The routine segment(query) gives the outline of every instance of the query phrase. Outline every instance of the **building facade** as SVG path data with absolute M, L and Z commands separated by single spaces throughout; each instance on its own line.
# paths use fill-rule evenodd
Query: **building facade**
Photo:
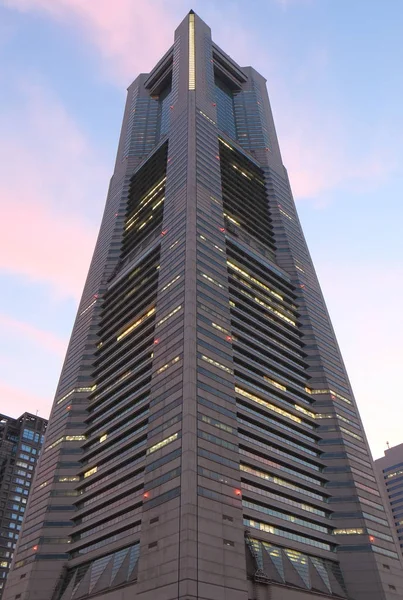
M 110 600 L 306 600 L 316 598 L 348 598 L 352 600 L 395 600 L 403 595 L 403 577 L 399 557 L 374 474 L 371 456 L 351 389 L 297 215 L 285 167 L 282 162 L 264 78 L 251 67 L 241 68 L 212 41 L 210 28 L 192 11 L 177 28 L 173 45 L 149 74 L 140 74 L 129 88 L 118 151 L 102 224 L 56 394 L 44 448 L 5 595 L 6 600 L 70 600 L 89 597 Z
M 403 556 L 403 443 L 388 449 L 384 452 L 384 456 L 374 461 L 375 468 L 379 483 L 381 493 L 383 497 L 385 506 L 390 511 L 390 515 L 396 534 L 399 547 Z
M 36 465 L 42 445 L 47 424 L 46 420 L 25 412 L 20 418 L 16 419 L 0 414 L 0 599 L 2 598 L 14 551 L 18 540 Z

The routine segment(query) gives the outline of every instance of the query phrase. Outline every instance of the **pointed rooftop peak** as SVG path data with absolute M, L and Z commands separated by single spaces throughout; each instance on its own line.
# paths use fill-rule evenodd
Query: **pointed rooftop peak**
M 195 14 L 195 12 L 191 9 L 189 12 L 189 14 Z

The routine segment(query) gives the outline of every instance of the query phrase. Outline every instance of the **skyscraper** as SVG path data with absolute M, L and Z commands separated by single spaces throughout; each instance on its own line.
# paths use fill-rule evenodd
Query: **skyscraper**
M 403 595 L 403 578 L 400 561 L 374 475 L 371 457 L 348 379 L 300 225 L 278 144 L 264 79 L 251 67 L 241 68 L 212 41 L 209 27 L 191 11 L 176 30 L 174 44 L 149 74 L 140 74 L 129 88 L 118 152 L 101 228 L 53 406 L 45 444 L 6 593 L 6 600 L 68 600 L 97 597 L 107 600 L 217 600 L 343 598 L 355 600 L 391 600 Z
M 403 554 L 403 443 L 386 450 L 383 457 L 375 460 L 375 469 L 378 479 L 381 493 L 384 500 L 385 507 L 389 509 L 392 522 L 394 526 L 400 550 Z
M 47 422 L 44 418 L 25 413 L 17 419 L 0 414 L 0 600 L 3 595 L 5 583 L 21 528 L 36 465 L 42 445 Z

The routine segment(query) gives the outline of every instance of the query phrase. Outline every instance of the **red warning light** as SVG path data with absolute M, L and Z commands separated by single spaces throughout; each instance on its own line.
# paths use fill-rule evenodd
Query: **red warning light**
M 154 341 L 154 345 L 158 344 L 160 341 L 159 337 L 158 339 L 157 337 Z
M 226 338 L 227 341 L 232 341 L 232 337 L 229 335 L 227 335 Z
M 241 496 L 242 494 L 241 490 L 239 489 L 235 489 L 235 493 L 237 496 Z
M 375 537 L 371 535 L 370 534 L 369 539 L 372 543 L 373 542 L 375 541 Z
M 34 545 L 32 549 L 35 551 L 39 550 L 38 549 L 38 545 L 35 545 L 35 547 Z
M 224 227 L 220 227 L 219 229 L 221 232 L 225 232 L 225 228 Z
M 143 496 L 145 499 L 149 498 L 149 493 L 147 492 L 146 491 L 143 495 Z
M 162 231 L 161 232 L 162 237 L 163 236 L 167 234 L 168 230 L 166 229 Z

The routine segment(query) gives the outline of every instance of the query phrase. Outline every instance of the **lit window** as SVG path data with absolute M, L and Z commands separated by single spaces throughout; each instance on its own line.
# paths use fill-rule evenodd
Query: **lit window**
M 213 120 L 204 113 L 203 111 L 199 110 L 199 113 L 206 119 L 211 123 L 215 125 L 216 124 L 214 120 Z
M 154 445 L 147 450 L 147 454 L 150 454 L 160 449 L 170 443 L 174 441 L 178 438 L 178 433 L 176 433 Z
M 161 291 L 162 292 L 169 288 L 170 287 L 176 282 L 180 279 L 181 275 L 178 275 L 171 281 L 162 288 Z
M 126 226 L 126 230 L 132 227 L 135 223 L 139 214 L 143 209 L 146 206 L 153 200 L 158 193 L 160 193 L 164 186 L 165 180 L 166 182 L 166 177 L 165 177 L 148 192 L 142 199 L 139 204 L 139 208 L 128 220 Z M 162 201 L 165 199 L 163 197 Z
M 97 466 L 94 467 L 84 473 L 84 478 L 86 478 L 96 473 L 97 471 Z
M 232 217 L 226 213 L 224 211 L 223 215 L 231 222 L 237 226 L 241 227 L 241 224 Z
M 189 90 L 195 90 L 195 24 L 194 15 L 192 12 L 189 16 Z
M 283 391 L 287 391 L 287 387 L 274 380 L 266 376 L 264 376 L 264 380 L 266 381 L 275 387 Z
M 255 395 L 250 393 L 243 389 L 235 386 L 235 392 L 259 404 L 268 408 L 274 412 L 286 417 L 293 421 L 298 423 L 302 423 L 302 419 L 264 400 Z
M 80 316 L 84 315 L 90 308 L 96 304 L 97 300 L 96 298 L 95 300 L 90 303 L 89 306 L 86 307 L 80 314 Z
M 117 341 L 119 341 L 128 335 L 136 328 L 148 318 L 155 313 L 155 307 L 152 307 L 151 309 L 136 321 L 128 327 L 117 337 Z
M 248 273 L 237 266 L 233 263 L 229 261 L 227 261 L 227 263 L 228 267 L 237 272 L 257 285 L 261 287 L 275 297 L 281 300 L 283 300 L 283 296 L 273 290 L 264 284 L 260 281 L 253 277 Z
M 205 361 L 220 369 L 225 371 L 230 374 L 233 374 L 233 370 L 218 362 L 204 355 L 202 355 L 201 358 Z
M 156 374 L 159 374 L 163 372 L 176 363 L 180 360 L 180 356 L 177 356 L 169 362 L 165 364 L 156 371 Z
M 334 396 L 351 405 L 353 403 L 352 402 L 343 396 L 334 391 L 330 389 L 311 389 L 307 387 L 305 387 L 305 391 L 310 394 L 314 395 L 319 394 L 330 394 Z
M 109 434 L 105 434 L 101 436 L 99 440 L 100 443 L 104 442 L 107 439 L 108 435 Z
M 290 220 L 293 220 L 293 218 L 286 212 L 280 208 L 280 213 L 284 215 L 285 216 Z
M 64 436 L 60 438 L 54 442 L 45 449 L 45 451 L 47 451 L 53 448 L 59 444 L 65 441 L 82 441 L 86 439 L 86 435 L 77 435 L 75 436 Z
M 204 273 L 202 273 L 202 277 L 208 280 L 208 281 L 221 288 L 224 289 L 224 286 L 206 274 Z
M 175 314 L 180 310 L 181 310 L 182 306 L 181 305 L 177 307 L 169 313 L 163 318 L 159 321 L 158 320 L 157 326 L 162 324 L 172 317 Z
M 96 385 L 92 385 L 94 386 L 75 388 L 73 389 L 65 395 L 60 399 L 58 400 L 57 404 L 61 403 L 73 394 L 76 393 L 91 392 L 95 390 L 96 389 Z
M 334 535 L 360 535 L 365 533 L 365 530 L 362 528 L 351 528 L 347 529 L 335 529 L 333 532 Z
M 214 328 L 228 335 L 230 335 L 230 331 L 219 325 L 213 322 L 211 323 Z

